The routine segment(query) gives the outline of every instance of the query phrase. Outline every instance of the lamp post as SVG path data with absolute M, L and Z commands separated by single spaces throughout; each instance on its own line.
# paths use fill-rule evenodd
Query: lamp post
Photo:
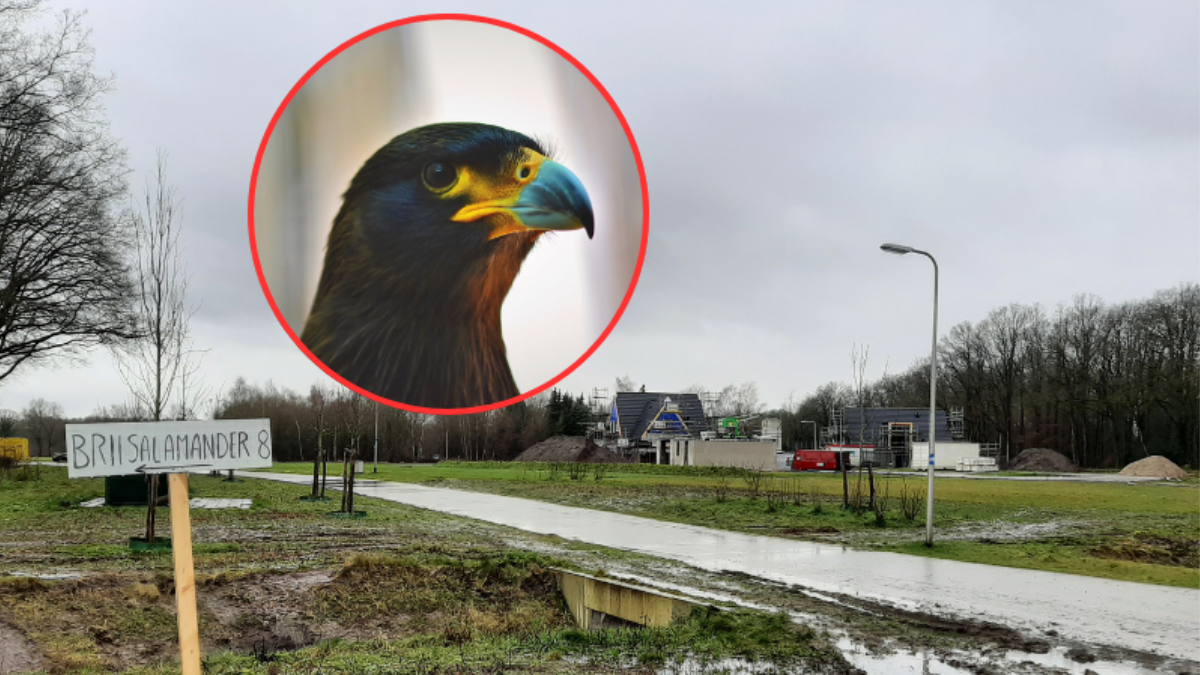
M 816 422 L 814 421 L 801 420 L 800 423 L 803 424 L 812 424 L 814 428 L 814 450 L 819 450 L 818 443 L 818 427 Z
M 925 545 L 930 548 L 933 544 L 934 467 L 935 459 L 936 420 L 937 334 L 938 294 L 938 266 L 934 257 L 929 253 L 909 246 L 888 243 L 881 246 L 881 250 L 893 254 L 900 255 L 915 253 L 925 256 L 933 263 L 934 273 L 933 300 L 933 328 L 930 371 L 930 412 L 928 440 L 929 444 L 927 476 L 928 475 L 926 528 L 926 538 Z

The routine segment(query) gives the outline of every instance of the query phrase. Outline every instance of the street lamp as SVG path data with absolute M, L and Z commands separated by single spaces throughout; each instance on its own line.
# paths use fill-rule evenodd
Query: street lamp
M 801 420 L 800 423 L 803 424 L 812 424 L 814 428 L 814 450 L 819 450 L 818 443 L 818 429 L 817 422 L 811 421 Z
M 935 258 L 927 252 L 903 245 L 888 243 L 882 245 L 881 249 L 886 252 L 899 255 L 914 253 L 926 256 L 933 263 L 934 273 L 933 302 L 933 328 L 930 373 L 930 409 L 929 434 L 927 508 L 926 538 L 925 545 L 930 548 L 933 544 L 934 465 L 935 460 L 936 416 L 937 323 L 938 297 L 938 267 Z

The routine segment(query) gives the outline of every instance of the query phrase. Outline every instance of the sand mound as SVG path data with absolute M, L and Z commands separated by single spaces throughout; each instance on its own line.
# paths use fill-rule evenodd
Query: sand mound
M 555 436 L 532 446 L 520 454 L 515 461 L 550 462 L 607 463 L 626 463 L 630 461 L 597 445 L 589 438 L 567 436 Z
M 1186 478 L 1188 473 L 1170 460 L 1162 456 L 1155 455 L 1133 462 L 1122 469 L 1118 474 L 1128 476 L 1157 477 L 1164 478 Z
M 1070 461 L 1066 456 L 1054 450 L 1043 448 L 1031 448 L 1023 451 L 1016 457 L 1008 468 L 1014 471 L 1053 472 L 1074 472 L 1078 470 L 1077 466 Z

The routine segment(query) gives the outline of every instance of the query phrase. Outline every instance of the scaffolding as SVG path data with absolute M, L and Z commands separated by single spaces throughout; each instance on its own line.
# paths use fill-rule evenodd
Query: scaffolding
M 916 432 L 914 423 L 908 422 L 901 423 L 889 422 L 884 427 L 882 437 L 876 445 L 887 450 L 891 454 L 889 468 L 909 465 L 912 453 L 912 445 Z
M 821 430 L 821 437 L 824 445 L 841 444 L 845 442 L 844 426 L 845 424 L 845 415 L 844 408 L 840 408 L 830 411 L 830 424 Z
M 720 399 L 720 394 L 716 392 L 707 391 L 699 394 L 702 404 L 704 415 L 707 419 L 709 428 L 715 428 L 715 420 L 717 416 L 716 406 Z
M 948 425 L 952 440 L 957 441 L 964 439 L 964 413 L 963 408 L 951 408 L 948 415 Z
M 598 442 L 604 439 L 615 437 L 615 431 L 609 422 L 610 410 L 610 403 L 607 388 L 597 388 L 593 389 L 592 393 L 589 399 L 590 423 L 587 429 L 586 436 Z

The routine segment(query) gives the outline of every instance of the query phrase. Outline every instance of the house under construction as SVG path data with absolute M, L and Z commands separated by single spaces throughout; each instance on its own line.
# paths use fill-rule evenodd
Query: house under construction
M 849 407 L 832 412 L 830 425 L 823 430 L 825 446 L 850 446 L 863 448 L 862 462 L 881 467 L 894 468 L 911 466 L 914 443 L 928 443 L 930 432 L 930 416 L 928 408 L 868 408 Z M 947 412 L 938 409 L 933 427 L 937 443 L 948 443 L 962 439 L 962 411 Z
M 618 392 L 610 401 L 603 420 L 595 422 L 591 434 L 599 444 L 604 445 L 624 456 L 652 463 L 660 457 L 665 457 L 669 441 L 676 438 L 699 438 L 708 428 L 702 404 L 697 394 L 656 392 Z

